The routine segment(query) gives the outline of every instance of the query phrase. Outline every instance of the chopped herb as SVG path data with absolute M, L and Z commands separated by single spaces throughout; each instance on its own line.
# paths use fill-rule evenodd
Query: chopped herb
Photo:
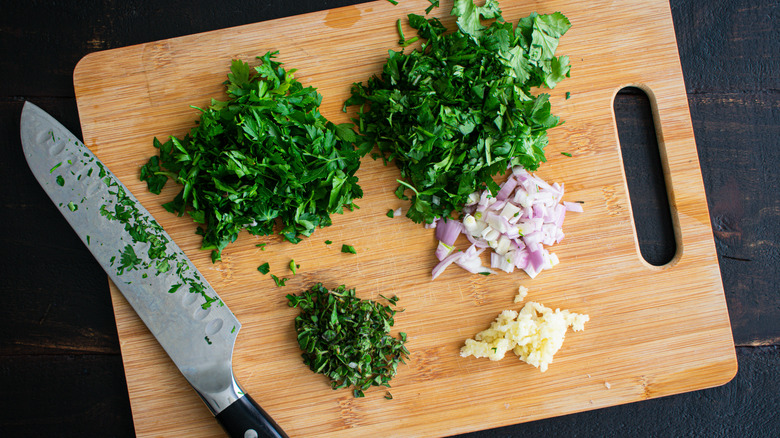
M 294 276 L 295 275 L 297 274 L 297 268 L 301 267 L 300 266 L 295 264 L 294 260 L 291 259 L 289 263 L 289 267 Z
M 364 397 L 364 391 L 373 386 L 390 387 L 390 381 L 397 373 L 397 366 L 410 356 L 405 346 L 406 334 L 402 332 L 396 337 L 390 336 L 390 329 L 394 326 L 395 304 L 382 305 L 374 301 L 357 298 L 355 289 L 348 289 L 342 285 L 330 291 L 319 283 L 298 295 L 286 295 L 290 306 L 300 308 L 300 315 L 295 318 L 295 328 L 304 363 L 314 372 L 327 376 L 333 389 L 353 387 L 353 397 Z
M 571 97 L 571 93 L 570 92 L 566 92 L 565 97 L 566 101 L 567 100 Z
M 384 397 L 384 398 L 388 400 L 392 400 L 393 398 L 392 394 L 388 391 L 387 391 Z
M 205 336 L 205 341 L 210 345 L 212 345 L 212 340 L 211 342 L 208 336 Z
M 271 276 L 275 283 L 277 287 L 281 287 L 286 285 L 285 284 L 288 279 L 288 278 L 280 278 L 273 274 L 271 274 Z
M 62 175 L 58 175 L 56 179 L 56 183 L 60 186 L 64 186 L 65 181 Z
M 347 253 L 356 254 L 356 249 L 351 245 L 343 244 L 341 250 L 342 253 Z
M 390 3 L 394 5 L 398 5 L 398 1 L 394 0 L 386 0 Z
M 480 276 L 481 275 L 487 276 L 490 275 L 490 272 L 479 272 Z
M 497 0 L 488 0 L 478 8 L 472 0 L 455 0 L 452 14 L 457 16 L 457 31 L 450 33 L 438 19 L 412 14 L 408 16 L 409 23 L 423 41 L 421 48 L 407 52 L 391 50 L 380 75 L 369 78 L 366 83 L 355 83 L 343 107 L 358 106 L 356 122 L 362 135 L 358 148 L 367 149 L 377 146 L 385 163 L 393 160 L 402 173 L 395 196 L 412 201 L 406 215 L 415 222 L 432 223 L 436 217 L 448 217 L 466 202 L 470 194 L 486 186 L 495 192 L 499 188 L 492 178 L 506 171 L 507 167 L 521 165 L 532 172 L 545 160 L 544 149 L 548 143 L 547 130 L 560 124 L 560 119 L 552 114 L 548 93 L 532 94 L 543 85 L 551 89 L 564 78 L 570 69 L 568 56 L 555 57 L 559 39 L 570 27 L 569 19 L 559 13 L 545 15 L 533 14 L 519 20 L 516 26 L 503 20 Z M 487 27 L 481 23 L 482 19 L 492 20 Z
M 329 245 L 333 243 L 332 241 L 328 240 L 326 240 L 325 243 L 327 245 Z
M 402 46 L 402 47 L 406 47 L 417 41 L 420 38 L 416 36 L 412 38 L 407 40 L 404 36 L 404 34 L 402 28 L 401 20 L 399 18 L 396 23 L 397 25 L 397 30 L 400 38 L 399 39 L 398 44 Z
M 160 155 L 151 157 L 141 170 L 140 177 L 151 192 L 159 194 L 169 178 L 183 185 L 178 195 L 163 206 L 170 212 L 182 215 L 187 212 L 199 226 L 198 232 L 202 237 L 202 249 L 212 250 L 212 261 L 221 260 L 221 251 L 245 229 L 252 235 L 268 235 L 274 233 L 275 223 L 281 223 L 279 234 L 294 244 L 312 234 L 316 228 L 332 225 L 331 215 L 354 207 L 353 200 L 363 195 L 355 174 L 360 164 L 360 157 L 369 151 L 356 150 L 353 144 L 359 139 L 351 123 L 335 125 L 318 111 L 323 97 L 312 87 L 305 87 L 275 60 L 276 52 L 269 52 L 262 56 L 260 65 L 253 68 L 241 60 L 233 60 L 226 82 L 228 101 L 213 100 L 208 108 L 200 110 L 200 121 L 184 138 L 170 137 L 164 144 L 155 138 L 153 142 Z
M 560 152 L 562 153 L 560 154 L 568 157 L 572 157 L 572 154 L 567 152 Z
M 257 270 L 263 274 L 268 274 L 270 271 L 270 267 L 268 262 L 266 262 L 258 267 Z
M 174 293 L 183 285 L 181 284 L 175 284 L 171 286 L 171 288 L 167 291 L 170 293 Z
M 50 170 L 50 173 L 53 173 L 54 171 L 55 170 L 62 165 L 62 162 L 55 164 Z
M 142 264 L 142 261 L 137 255 L 134 250 L 133 246 L 129 245 L 125 246 L 120 258 L 120 266 L 118 267 L 117 274 L 121 276 L 124 272 L 137 269 L 138 265 Z
M 86 235 L 86 240 L 88 246 L 90 243 L 90 235 Z
M 74 212 L 78 210 L 78 205 L 73 202 L 69 202 L 67 205 L 68 209 L 72 212 Z
M 261 248 L 264 252 L 266 245 L 266 243 L 261 243 L 254 246 Z
M 387 217 L 392 218 L 394 218 L 394 211 L 393 209 L 389 209 L 387 213 L 386 212 Z
M 236 329 L 236 326 L 233 326 L 230 333 L 233 334 L 231 333 L 235 333 Z

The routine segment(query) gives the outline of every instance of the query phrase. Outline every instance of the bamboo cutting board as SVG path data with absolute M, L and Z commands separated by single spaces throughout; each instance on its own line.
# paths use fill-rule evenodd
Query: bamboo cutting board
M 567 122 L 550 131 L 549 161 L 536 173 L 550 182 L 565 183 L 567 200 L 584 202 L 585 213 L 567 215 L 564 241 L 552 248 L 562 263 L 531 281 L 523 272 L 487 276 L 472 275 L 453 265 L 435 281 L 430 281 L 436 243 L 433 232 L 404 218 L 387 218 L 386 210 L 407 206 L 393 195 L 399 171 L 365 157 L 358 175 L 365 194 L 358 210 L 333 217 L 333 224 L 295 246 L 276 237 L 257 237 L 245 234 L 225 250 L 222 263 L 211 264 L 208 251 L 200 251 L 194 223 L 165 212 L 160 206 L 178 191 L 171 183 L 161 196 L 152 195 L 138 179 L 139 168 L 155 153 L 151 139 L 185 134 L 194 124 L 198 113 L 191 108 L 224 96 L 223 85 L 232 57 L 250 61 L 269 50 L 280 50 L 280 59 L 306 85 L 313 85 L 324 95 L 322 113 L 337 124 L 349 120 L 340 110 L 351 85 L 379 72 L 389 49 L 398 49 L 395 19 L 423 11 L 429 2 L 420 0 L 392 4 L 382 1 L 89 54 L 76 66 L 74 81 L 85 144 L 129 187 L 187 253 L 243 324 L 235 349 L 234 368 L 240 382 L 291 436 L 442 436 L 512 424 L 725 384 L 736 372 L 736 360 L 669 7 L 665 0 L 501 1 L 504 17 L 512 23 L 532 12 L 564 12 L 573 24 L 556 53 L 570 55 L 573 73 L 550 94 L 554 112 Z M 362 298 L 398 295 L 404 312 L 397 315 L 395 330 L 407 332 L 411 356 L 392 383 L 393 400 L 385 400 L 385 389 L 370 389 L 364 399 L 354 399 L 349 390 L 332 391 L 324 378 L 311 372 L 301 361 L 292 322 L 298 310 L 289 308 L 284 295 L 298 292 L 316 282 L 354 287 Z M 629 84 L 644 89 L 651 97 L 679 251 L 666 267 L 650 267 L 639 254 L 612 109 L 614 94 Z M 224 433 L 113 285 L 111 289 L 137 436 L 214 437 Z M 463 341 L 486 328 L 502 310 L 521 308 L 512 301 L 520 284 L 530 289 L 527 299 L 591 316 L 584 332 L 570 333 L 547 373 L 508 356 L 500 362 L 458 356 Z M 291 278 L 282 289 L 255 269 L 269 261 L 272 273 Z M 446 17 L 452 4 L 445 1 L 433 14 Z M 302 266 L 294 277 L 286 268 L 291 258 Z M 354 245 L 358 255 L 340 253 L 341 243 Z M 444 17 L 444 24 L 452 30 L 454 20 Z M 255 244 L 268 243 L 264 252 Z

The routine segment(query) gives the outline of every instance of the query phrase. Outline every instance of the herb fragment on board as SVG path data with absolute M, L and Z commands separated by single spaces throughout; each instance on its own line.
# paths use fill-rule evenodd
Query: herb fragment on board
M 271 276 L 275 283 L 277 287 L 283 287 L 288 279 L 289 278 L 280 278 L 273 274 L 271 274 Z
M 267 275 L 270 271 L 270 267 L 268 262 L 264 263 L 257 268 L 258 271 L 265 275 L 266 273 Z
M 560 119 L 552 114 L 548 93 L 534 94 L 539 87 L 553 88 L 568 75 L 570 68 L 568 56 L 555 56 L 558 40 L 570 27 L 569 19 L 557 12 L 547 15 L 531 14 L 514 25 L 503 20 L 497 0 L 489 0 L 479 7 L 471 0 L 456 0 L 451 14 L 457 17 L 457 31 L 450 33 L 438 19 L 412 14 L 408 16 L 409 24 L 423 41 L 421 48 L 407 52 L 391 50 L 380 75 L 369 78 L 366 83 L 354 83 L 343 108 L 357 107 L 356 123 L 362 135 L 360 149 L 377 146 L 385 163 L 393 161 L 402 173 L 395 196 L 412 202 L 405 216 L 416 222 L 432 223 L 436 218 L 448 217 L 465 203 L 471 193 L 484 188 L 497 189 L 493 177 L 506 171 L 508 166 L 522 166 L 533 172 L 545 160 L 544 149 L 548 143 L 547 130 L 560 124 Z M 494 20 L 486 27 L 481 20 Z
M 261 244 L 256 244 L 255 246 L 260 248 L 260 249 L 264 251 L 267 244 L 265 243 L 259 243 Z
M 351 245 L 343 244 L 341 250 L 342 253 L 345 253 L 356 254 L 356 249 Z
M 326 240 L 325 243 L 327 245 L 331 245 L 333 242 L 329 240 Z
M 289 267 L 294 276 L 295 275 L 297 274 L 297 269 L 301 266 L 297 264 L 296 264 L 294 260 L 291 259 L 289 263 Z
M 304 363 L 314 372 L 327 376 L 333 389 L 352 387 L 354 397 L 364 397 L 364 391 L 373 386 L 390 387 L 390 381 L 397 373 L 397 366 L 409 358 L 409 352 L 404 345 L 407 338 L 403 331 L 395 338 L 389 333 L 394 324 L 395 302 L 383 305 L 371 300 L 363 300 L 357 297 L 355 289 L 348 289 L 343 285 L 331 290 L 319 283 L 297 295 L 287 295 L 289 306 L 300 308 L 300 315 L 295 318 L 295 328 Z
M 572 154 L 567 152 L 560 152 L 562 153 L 560 154 L 568 157 L 572 157 Z
M 164 143 L 155 138 L 153 143 L 159 154 L 151 157 L 141 170 L 140 176 L 151 192 L 159 194 L 169 178 L 182 186 L 180 192 L 164 208 L 181 216 L 186 212 L 198 225 L 198 232 L 202 237 L 202 249 L 211 250 L 213 263 L 221 259 L 221 251 L 245 229 L 252 235 L 269 235 L 276 231 L 293 244 L 312 234 L 316 228 L 332 225 L 331 214 L 354 208 L 353 200 L 363 195 L 355 174 L 366 151 L 356 150 L 353 144 L 358 138 L 351 123 L 337 125 L 329 121 L 318 111 L 323 97 L 312 87 L 305 87 L 293 77 L 294 70 L 286 70 L 274 58 L 278 52 L 269 52 L 260 58 L 261 64 L 253 68 L 241 60 L 233 60 L 226 83 L 227 101 L 212 100 L 209 107 L 200 110 L 200 120 L 188 134 L 180 138 L 172 136 Z

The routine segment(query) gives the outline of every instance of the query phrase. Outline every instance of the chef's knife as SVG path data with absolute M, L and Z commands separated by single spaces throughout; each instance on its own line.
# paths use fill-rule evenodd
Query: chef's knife
M 232 438 L 288 437 L 281 429 L 249 395 L 244 393 L 236 381 L 232 369 L 232 352 L 241 324 L 178 246 L 122 183 L 71 133 L 51 116 L 33 104 L 26 102 L 21 115 L 21 140 L 26 160 L 39 183 L 176 365 Z

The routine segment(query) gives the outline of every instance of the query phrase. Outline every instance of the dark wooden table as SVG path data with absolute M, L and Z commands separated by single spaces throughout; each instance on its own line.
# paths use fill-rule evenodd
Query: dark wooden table
M 0 252 L 0 436 L 105 437 L 135 435 L 106 276 L 34 180 L 23 158 L 19 137 L 19 119 L 23 101 L 32 100 L 81 135 L 71 76 L 78 59 L 91 52 L 358 3 L 354 0 L 326 1 L 303 0 L 235 1 L 42 1 L 7 2 L 0 11 Z M 780 437 L 780 180 L 780 4 L 771 0 L 671 0 L 682 65 L 739 364 L 738 376 L 722 387 L 471 434 L 475 437 L 554 436 L 621 437 L 627 436 Z M 668 238 L 668 216 L 662 179 L 653 176 L 659 162 L 646 96 L 628 89 L 616 98 L 621 142 L 632 174 L 640 176 L 628 184 L 634 204 L 643 206 L 637 223 L 646 259 L 663 261 L 674 249 Z

